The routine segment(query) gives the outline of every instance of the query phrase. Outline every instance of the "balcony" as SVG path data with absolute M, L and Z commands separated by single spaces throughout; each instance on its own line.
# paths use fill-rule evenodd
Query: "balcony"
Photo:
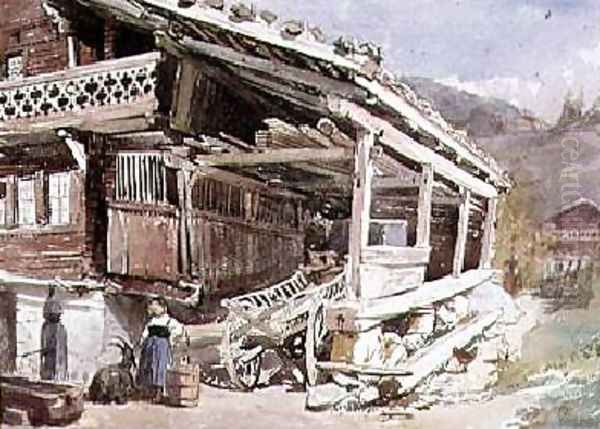
M 139 116 L 150 113 L 156 109 L 155 89 L 157 82 L 157 65 L 160 57 L 159 53 L 154 52 L 141 55 L 114 60 L 105 61 L 58 72 L 29 77 L 20 80 L 0 82 L 0 129 L 22 130 L 29 124 L 33 129 L 51 125 L 77 126 L 82 123 Z M 101 112 L 106 114 L 96 115 Z

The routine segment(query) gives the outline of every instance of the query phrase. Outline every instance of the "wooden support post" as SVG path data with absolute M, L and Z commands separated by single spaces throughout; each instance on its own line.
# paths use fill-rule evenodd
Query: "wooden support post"
M 12 175 L 7 176 L 6 191 L 5 216 L 5 222 L 7 226 L 14 226 L 17 222 L 17 218 L 16 183 L 16 176 Z
M 47 205 L 47 187 L 45 183 L 46 177 L 44 170 L 37 170 L 34 175 L 34 189 L 35 211 L 35 224 L 42 225 L 47 223 L 51 221 L 47 217 L 48 210 Z
M 434 172 L 431 164 L 422 164 L 422 171 L 419 189 L 418 211 L 417 228 L 417 238 L 416 247 L 429 247 L 430 245 L 432 206 L 432 199 L 434 180 Z
M 360 274 L 361 250 L 368 245 L 371 201 L 371 189 L 373 173 L 373 163 L 370 158 L 370 154 L 374 144 L 374 134 L 363 130 L 358 131 L 357 143 L 355 151 L 354 172 L 354 181 L 352 215 L 352 220 L 350 234 L 349 250 L 351 261 L 351 296 L 359 299 L 361 295 Z
M 470 206 L 470 191 L 462 187 L 460 188 L 461 202 L 459 208 L 459 212 L 457 234 L 453 266 L 453 274 L 455 277 L 459 277 L 464 267 L 468 231 L 468 226 Z
M 494 250 L 495 240 L 497 201 L 496 197 L 488 200 L 487 211 L 485 216 L 483 228 L 484 227 L 481 248 L 481 255 L 479 267 L 481 269 L 488 269 L 492 268 L 492 264 L 495 252 Z
M 191 199 L 190 195 L 191 193 L 187 186 L 191 183 L 190 173 L 180 169 L 177 173 L 177 184 L 179 196 L 179 210 L 180 214 L 179 221 L 179 241 L 180 263 L 180 273 L 184 276 L 190 275 L 189 245 L 188 244 L 188 218 L 190 214 Z

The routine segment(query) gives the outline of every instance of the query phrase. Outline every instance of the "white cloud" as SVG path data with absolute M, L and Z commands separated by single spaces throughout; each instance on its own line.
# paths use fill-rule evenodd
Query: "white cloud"
M 600 41 L 594 47 L 587 49 L 588 48 L 583 48 L 578 51 L 578 56 L 585 64 L 596 67 L 600 67 Z
M 465 81 L 461 80 L 456 76 L 452 76 L 444 79 L 438 79 L 437 82 L 446 85 L 451 86 L 463 91 L 476 95 L 503 99 L 520 108 L 531 108 L 529 101 L 533 98 L 537 97 L 543 85 L 541 82 L 524 80 L 514 77 L 498 77 L 485 80 L 473 81 Z

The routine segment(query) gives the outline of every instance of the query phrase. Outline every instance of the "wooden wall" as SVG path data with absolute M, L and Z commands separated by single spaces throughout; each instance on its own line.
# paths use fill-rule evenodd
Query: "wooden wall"
M 15 369 L 17 349 L 16 326 L 16 298 L 13 293 L 3 292 L 0 295 L 0 373 L 13 372 Z
M 37 208 L 36 213 L 37 225 L 27 226 L 14 225 L 14 214 L 6 217 L 13 220 L 0 229 L 0 269 L 26 276 L 45 279 L 58 277 L 65 279 L 80 279 L 89 272 L 90 260 L 85 251 L 86 242 L 84 197 L 84 185 L 85 175 L 80 171 L 71 171 L 70 192 L 70 223 L 66 225 L 47 225 L 44 216 L 43 203 L 43 185 L 35 185 Z M 7 192 L 14 192 L 14 184 L 7 185 Z M 10 199 L 13 205 L 15 199 L 12 195 Z
M 469 218 L 467 242 L 465 260 L 464 271 L 472 269 L 477 269 L 479 266 L 482 248 L 484 214 L 479 210 L 471 210 L 469 214 Z
M 180 279 L 202 283 L 208 288 L 211 300 L 243 294 L 251 290 L 275 283 L 291 275 L 303 261 L 304 235 L 302 223 L 299 217 L 301 210 L 298 200 L 271 195 L 267 190 L 259 192 L 254 185 L 249 188 L 235 180 L 233 184 L 221 178 L 201 176 L 190 188 L 189 199 L 179 198 L 154 204 L 115 200 L 116 172 L 114 158 L 118 148 L 113 147 L 108 155 L 104 180 L 105 191 L 108 201 L 108 273 L 119 276 L 122 281 L 142 280 L 175 282 Z
M 243 187 L 208 178 L 203 178 L 194 184 L 192 195 L 193 211 L 189 228 L 191 265 L 192 276 L 203 280 L 210 290 L 213 297 L 233 296 L 266 285 L 275 283 L 291 275 L 303 260 L 303 249 L 304 236 L 299 215 L 298 201 L 276 197 Z
M 176 281 L 180 277 L 178 260 L 179 256 L 179 240 L 178 236 L 179 218 L 176 209 L 171 207 L 153 207 L 149 205 L 111 203 L 109 207 L 108 252 L 108 272 L 112 274 L 124 275 L 157 280 Z

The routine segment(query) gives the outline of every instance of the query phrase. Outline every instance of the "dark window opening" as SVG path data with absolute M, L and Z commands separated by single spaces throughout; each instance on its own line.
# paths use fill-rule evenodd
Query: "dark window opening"
M 85 25 L 86 28 L 78 27 L 77 32 L 77 57 L 76 61 L 77 65 L 88 65 L 105 59 L 105 41 L 104 20 L 100 19 L 90 19 L 85 21 L 85 24 L 81 24 L 81 26 Z
M 116 35 L 114 50 L 114 54 L 115 58 L 122 58 L 141 54 L 150 52 L 156 49 L 153 35 L 136 31 L 123 27 L 121 27 Z

